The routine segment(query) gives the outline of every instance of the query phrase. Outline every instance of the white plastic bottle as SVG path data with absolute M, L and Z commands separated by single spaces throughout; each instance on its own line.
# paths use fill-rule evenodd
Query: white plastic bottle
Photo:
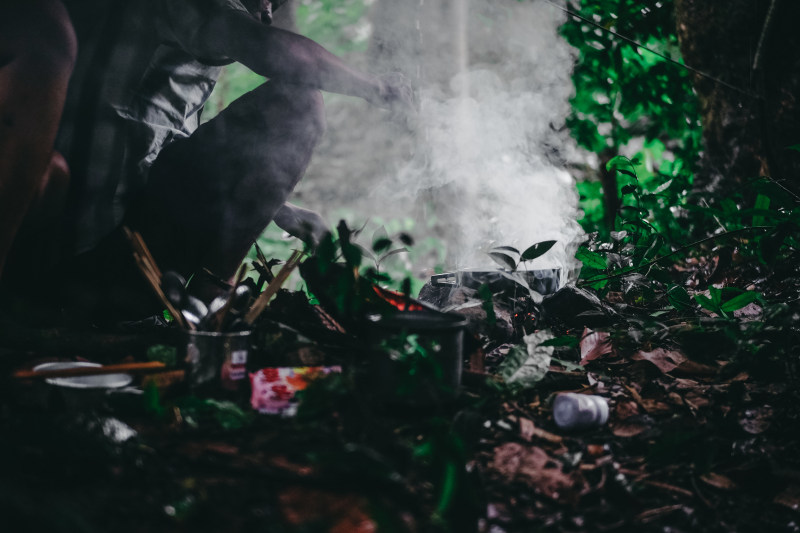
M 606 399 L 600 396 L 571 393 L 561 393 L 555 399 L 553 405 L 553 416 L 556 424 L 559 428 L 569 430 L 577 430 L 593 428 L 602 426 L 608 421 L 609 409 Z

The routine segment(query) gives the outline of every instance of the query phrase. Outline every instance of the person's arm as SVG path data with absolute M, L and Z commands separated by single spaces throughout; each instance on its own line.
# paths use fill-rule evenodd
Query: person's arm
M 300 239 L 313 247 L 317 245 L 325 234 L 330 233 L 329 227 L 319 214 L 313 211 L 299 207 L 287 202 L 278 212 L 273 219 L 276 225 L 291 235 Z
M 202 27 L 198 28 L 188 45 L 189 51 L 200 56 L 224 56 L 241 63 L 256 73 L 277 81 L 308 86 L 326 91 L 359 97 L 382 107 L 413 106 L 413 90 L 403 76 L 389 76 L 371 77 L 350 68 L 341 60 L 310 39 L 284 30 L 263 25 L 243 12 L 225 11 L 207 21 Z

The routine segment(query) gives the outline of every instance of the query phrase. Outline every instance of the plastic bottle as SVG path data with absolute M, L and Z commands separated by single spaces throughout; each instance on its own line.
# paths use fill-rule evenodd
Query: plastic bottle
M 553 416 L 556 424 L 559 428 L 569 430 L 579 430 L 600 427 L 608 421 L 609 409 L 606 399 L 600 396 L 571 393 L 561 393 L 555 399 L 553 405 Z

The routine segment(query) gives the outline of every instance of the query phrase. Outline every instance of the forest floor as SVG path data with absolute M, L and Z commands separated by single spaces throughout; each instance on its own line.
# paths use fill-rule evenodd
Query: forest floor
M 296 417 L 256 414 L 243 395 L 192 395 L 181 385 L 142 386 L 135 392 L 86 397 L 44 385 L 4 379 L 0 404 L 0 508 L 9 531 L 268 531 L 272 532 L 469 531 L 500 533 L 543 531 L 800 531 L 800 402 L 797 349 L 797 312 L 790 302 L 800 285 L 795 264 L 767 272 L 755 264 L 731 262 L 715 251 L 671 267 L 686 283 L 688 293 L 714 296 L 714 285 L 759 291 L 763 298 L 729 312 L 718 302 L 718 314 L 688 301 L 667 307 L 663 298 L 644 303 L 635 291 L 605 291 L 600 300 L 570 288 L 580 299 L 537 317 L 536 327 L 551 332 L 548 371 L 512 386 L 510 376 L 526 361 L 521 332 L 488 327 L 473 316 L 466 343 L 461 393 L 424 403 L 383 401 L 392 394 L 376 394 L 355 371 L 365 338 L 325 327 L 301 293 L 282 292 L 259 326 L 250 367 L 341 364 L 345 369 L 308 386 Z M 552 420 L 552 399 L 564 391 L 605 397 L 611 410 L 608 423 L 578 431 L 563 431 Z M 42 355 L 9 348 L 3 352 L 4 377 L 20 365 L 42 360 Z M 106 363 L 145 357 L 144 351 L 104 358 Z M 523 354 L 517 363 L 509 362 L 510 353 Z

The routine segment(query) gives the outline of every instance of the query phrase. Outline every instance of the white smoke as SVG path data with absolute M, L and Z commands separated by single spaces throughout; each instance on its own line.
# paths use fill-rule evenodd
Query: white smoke
M 570 75 L 573 58 L 570 48 L 558 35 L 556 29 L 562 21 L 560 12 L 545 3 L 506 2 L 507 16 L 496 22 L 490 35 L 468 40 L 470 57 L 499 57 L 501 62 L 491 65 L 471 65 L 466 72 L 459 72 L 450 83 L 454 96 L 448 97 L 437 89 L 423 91 L 420 117 L 421 147 L 425 154 L 387 179 L 373 194 L 374 203 L 400 195 L 408 201 L 425 197 L 429 203 L 428 209 L 444 220 L 453 265 L 457 267 L 479 267 L 493 264 L 485 253 L 492 246 L 510 245 L 522 250 L 542 240 L 557 240 L 559 244 L 535 266 L 559 266 L 566 273 L 575 265 L 572 253 L 581 229 L 577 223 L 577 195 L 571 175 L 551 162 L 545 153 L 564 141 L 554 130 L 562 125 L 568 110 L 568 100 L 572 90 Z M 481 34 L 469 28 L 470 35 Z
M 380 153 L 388 135 L 370 131 L 374 123 L 368 119 L 361 122 L 366 131 L 358 132 L 360 151 L 338 159 L 346 162 L 325 165 L 326 175 L 347 175 L 350 193 L 362 197 L 353 203 L 363 215 L 387 217 L 413 214 L 419 219 L 414 234 L 419 241 L 425 229 L 446 243 L 448 251 L 447 269 L 496 266 L 485 252 L 495 246 L 513 246 L 520 250 L 543 240 L 557 240 L 558 244 L 529 268 L 560 267 L 567 275 L 575 270 L 574 250 L 582 229 L 577 225 L 578 199 L 572 177 L 558 163 L 560 148 L 570 141 L 563 127 L 573 89 L 570 77 L 575 53 L 556 31 L 563 20 L 562 12 L 545 2 L 509 0 L 463 0 L 451 10 L 453 28 L 442 29 L 456 41 L 451 48 L 422 42 L 420 57 L 400 58 L 412 64 L 390 66 L 413 76 L 424 64 L 419 121 L 410 159 L 407 152 L 394 164 Z M 352 171 L 361 161 L 372 161 L 363 183 Z M 336 202 L 336 193 L 323 194 L 323 209 Z M 306 188 L 324 187 L 322 176 Z M 443 84 L 442 72 L 453 75 Z M 341 191 L 342 179 L 335 182 Z M 365 187 L 374 187 L 365 195 Z

